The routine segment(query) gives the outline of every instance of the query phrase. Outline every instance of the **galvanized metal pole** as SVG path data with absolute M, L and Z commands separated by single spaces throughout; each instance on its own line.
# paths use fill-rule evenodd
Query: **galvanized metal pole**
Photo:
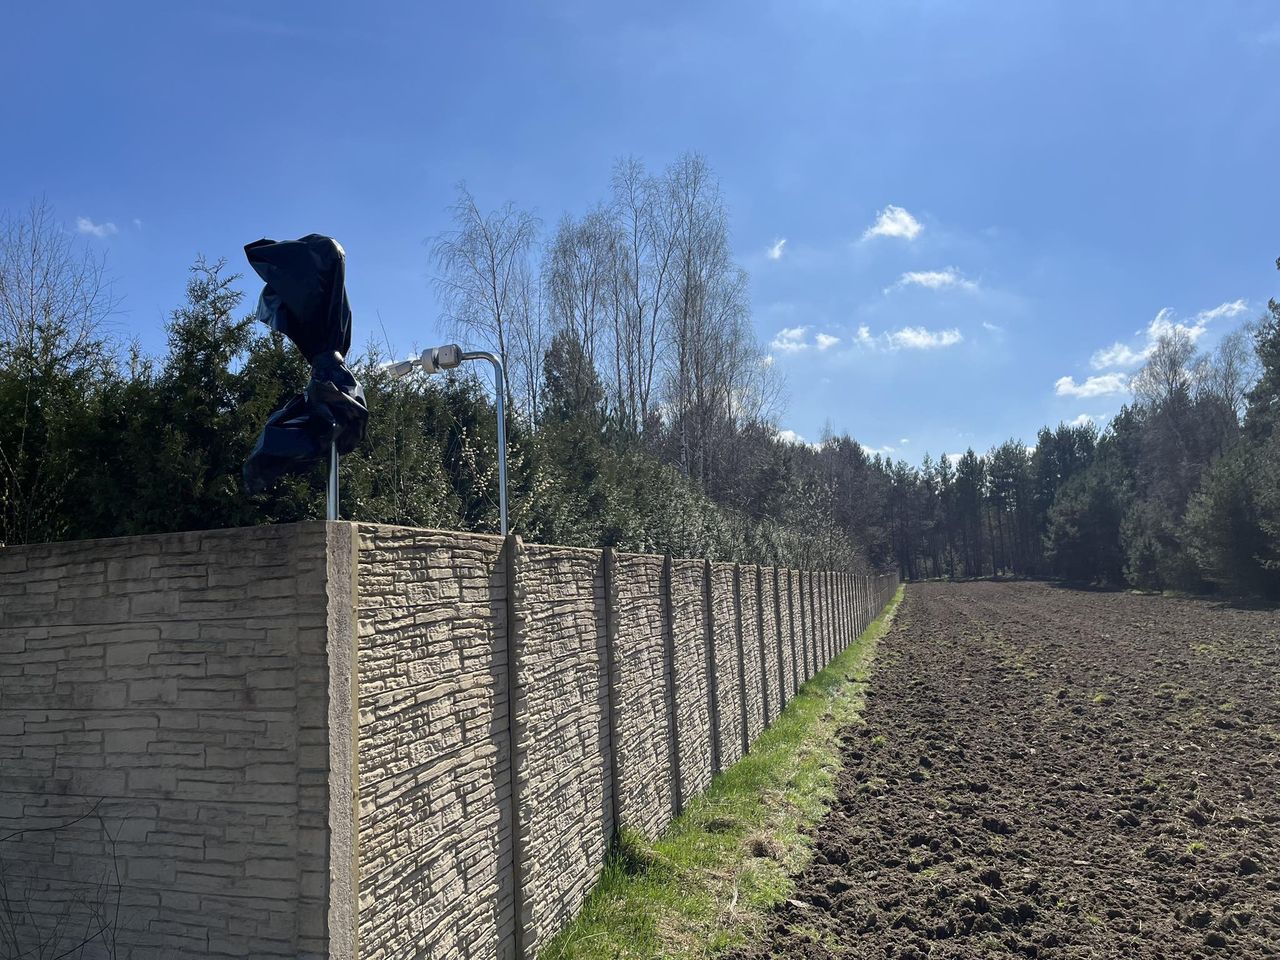
M 500 524 L 501 534 L 505 537 L 508 531 L 506 447 L 505 416 L 505 401 L 504 394 L 505 380 L 502 362 L 495 354 L 484 351 L 463 352 L 461 360 L 483 359 L 491 363 L 494 369 L 497 424 L 499 487 Z
M 326 516 L 327 520 L 334 521 L 338 520 L 339 487 L 338 474 L 339 458 L 336 441 L 332 441 L 330 450 Z

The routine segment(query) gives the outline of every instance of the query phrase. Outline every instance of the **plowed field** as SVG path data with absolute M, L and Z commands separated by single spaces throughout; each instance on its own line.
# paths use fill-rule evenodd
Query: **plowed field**
M 797 878 L 795 894 L 768 917 L 765 932 L 741 957 L 1280 957 L 1280 611 L 1239 609 L 1217 603 L 1063 589 L 1039 583 L 909 585 L 893 630 L 881 641 L 861 726 L 845 729 L 837 804 L 814 831 L 814 860 Z

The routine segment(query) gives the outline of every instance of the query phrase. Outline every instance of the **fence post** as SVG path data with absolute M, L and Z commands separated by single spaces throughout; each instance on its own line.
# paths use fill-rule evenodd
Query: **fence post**
M 713 776 L 721 771 L 721 761 L 719 747 L 720 726 L 718 676 L 716 669 L 715 633 L 713 623 L 712 582 L 711 560 L 707 559 L 703 561 L 702 589 L 704 633 L 704 641 L 706 652 L 706 663 L 712 769 Z
M 511 826 L 511 863 L 513 926 L 512 931 L 514 956 L 519 960 L 525 960 L 524 921 L 528 906 L 525 887 L 524 851 L 522 841 L 523 828 L 520 815 L 520 782 L 518 773 L 519 737 L 517 726 L 520 635 L 523 625 L 519 592 L 519 555 L 524 551 L 520 536 L 512 534 L 507 537 L 504 544 L 506 575 L 506 627 L 508 746 L 510 779 L 509 788 L 509 818 Z
M 620 807 L 617 739 L 617 721 L 618 687 L 620 668 L 617 663 L 618 626 L 618 587 L 616 577 L 616 553 L 611 547 L 605 547 L 601 555 L 601 568 L 604 591 L 605 639 L 602 664 L 605 682 L 605 705 L 607 713 L 608 756 L 609 765 L 607 773 L 609 780 L 611 829 L 607 832 L 612 839 L 620 828 L 619 811 Z
M 662 576 L 660 583 L 663 617 L 665 703 L 670 762 L 672 773 L 672 789 L 671 809 L 674 817 L 679 816 L 683 809 L 683 776 L 680 753 L 677 704 L 678 700 L 676 662 L 676 649 L 673 598 L 673 558 L 669 552 L 664 555 Z

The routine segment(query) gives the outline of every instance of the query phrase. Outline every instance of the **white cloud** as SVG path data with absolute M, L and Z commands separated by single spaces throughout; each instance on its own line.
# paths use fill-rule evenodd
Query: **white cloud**
M 919 221 L 904 208 L 894 205 L 889 205 L 880 212 L 874 224 L 865 230 L 862 239 L 865 240 L 876 237 L 888 237 L 912 240 L 922 232 L 923 228 Z
M 1093 423 L 1095 419 L 1092 415 L 1086 414 L 1080 414 L 1080 415 L 1068 422 L 1070 426 L 1077 427 L 1085 426 Z
M 901 445 L 906 445 L 910 443 L 910 438 L 900 438 L 898 442 Z
M 920 326 L 910 326 L 885 334 L 894 349 L 933 349 L 951 346 L 961 342 L 963 337 L 959 330 L 954 329 L 932 331 Z
M 78 217 L 76 223 L 78 232 L 85 235 L 91 235 L 100 238 L 104 238 L 118 233 L 118 229 L 114 223 L 108 222 L 97 224 L 87 217 Z
M 775 358 L 770 353 L 761 357 L 761 365 L 765 368 L 771 368 L 775 362 Z
M 895 448 L 888 445 L 876 448 L 871 447 L 865 444 L 860 444 L 861 449 L 869 457 L 875 457 L 877 454 L 883 457 L 887 457 L 895 452 Z
M 135 228 L 141 230 L 143 226 L 143 221 L 138 218 L 134 218 L 132 222 L 134 223 Z
M 770 342 L 771 349 L 783 352 L 796 352 L 807 349 L 808 345 L 805 341 L 805 335 L 808 329 L 807 325 L 781 329 Z
M 1243 298 L 1230 302 L 1225 302 L 1217 307 L 1207 310 L 1200 311 L 1197 315 L 1197 321 L 1208 322 L 1223 318 L 1231 319 L 1248 311 L 1248 304 Z
M 911 271 L 903 273 L 897 282 L 884 290 L 886 294 L 893 290 L 909 286 L 919 286 L 934 290 L 954 288 L 975 292 L 978 288 L 977 282 L 966 278 L 954 267 L 947 267 L 941 270 L 927 271 Z
M 1144 330 L 1138 333 L 1145 336 L 1142 346 L 1136 348 L 1118 341 L 1093 353 L 1089 364 L 1096 370 L 1133 367 L 1145 362 L 1154 350 L 1160 338 L 1179 331 L 1196 343 L 1207 331 L 1208 324 L 1216 320 L 1234 318 L 1248 311 L 1248 303 L 1241 298 L 1197 313 L 1191 323 L 1184 323 L 1177 320 L 1174 311 L 1167 307 L 1161 309 Z
M 859 345 L 868 349 L 893 351 L 905 349 L 934 349 L 952 346 L 963 341 L 963 336 L 958 329 L 932 330 L 919 326 L 909 326 L 873 335 L 867 325 L 863 324 L 858 327 L 853 340 Z
M 1091 358 L 1090 363 L 1093 368 L 1099 370 L 1117 367 L 1127 367 L 1134 366 L 1144 361 L 1149 353 L 1150 347 L 1137 351 L 1124 344 L 1117 342 L 1110 346 L 1095 352 Z
M 782 258 L 785 246 L 787 242 L 786 238 L 779 238 L 768 248 L 767 255 L 770 260 L 778 260 Z
M 805 445 L 806 442 L 802 436 L 793 430 L 787 429 L 778 431 L 777 435 L 779 439 L 785 442 L 796 445 Z
M 816 332 L 811 341 L 808 335 L 811 327 L 803 325 L 780 330 L 770 342 L 769 346 L 773 350 L 785 353 L 797 353 L 814 347 L 819 351 L 826 351 L 840 342 L 840 337 L 822 332 Z
M 982 321 L 983 328 L 990 332 L 999 334 L 1004 332 L 1004 327 L 988 321 Z
M 1110 395 L 1126 392 L 1129 387 L 1129 378 L 1121 373 L 1111 373 L 1089 377 L 1078 385 L 1070 375 L 1059 378 L 1055 383 L 1055 393 L 1060 396 L 1069 396 L 1085 398 Z

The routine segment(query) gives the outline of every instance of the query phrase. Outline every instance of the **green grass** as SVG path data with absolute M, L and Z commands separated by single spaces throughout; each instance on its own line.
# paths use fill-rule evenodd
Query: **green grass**
M 642 958 L 707 957 L 744 940 L 756 926 L 766 909 L 791 895 L 791 877 L 812 855 L 804 831 L 825 813 L 833 797 L 839 757 L 836 733 L 842 727 L 859 721 L 866 675 L 878 640 L 902 597 L 901 588 L 881 616 L 848 648 L 806 684 L 769 729 L 756 742 L 747 756 L 718 776 L 654 844 L 627 830 L 620 836 L 600 878 L 576 920 L 539 953 L 541 960 L 629 960 Z

